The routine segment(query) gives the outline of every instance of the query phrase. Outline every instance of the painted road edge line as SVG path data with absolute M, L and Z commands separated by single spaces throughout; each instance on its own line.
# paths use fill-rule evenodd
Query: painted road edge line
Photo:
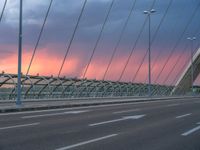
M 31 126 L 35 126 L 40 124 L 40 122 L 35 122 L 37 123 L 25 124 L 17 125 L 13 126 L 1 127 L 0 126 L 0 130 L 3 130 L 15 128 L 26 127 Z
M 87 125 L 91 127 L 101 125 L 108 124 L 121 121 L 130 120 L 134 120 L 142 118 L 146 116 L 146 114 L 144 114 L 142 115 L 129 116 L 125 116 L 121 118 L 117 119 L 110 120 L 96 123 L 91 124 Z
M 98 138 L 94 139 L 82 142 L 68 146 L 56 149 L 57 150 L 67 150 L 77 147 L 88 144 L 100 141 L 106 139 L 114 137 L 118 135 L 119 134 L 113 134 L 105 136 Z
M 128 119 L 121 118 L 120 119 L 116 119 L 107 121 L 100 122 L 91 124 L 88 125 L 91 127 L 100 125 L 107 124 L 117 122 L 125 120 L 126 120 Z
M 131 112 L 140 111 L 142 109 L 132 109 L 128 110 L 120 111 L 113 112 L 113 114 L 118 114 Z
M 179 106 L 181 104 L 170 104 L 168 105 L 165 106 L 167 107 Z
M 167 99 L 169 100 L 163 100 L 165 101 L 160 100 L 150 101 L 146 101 L 127 103 L 123 103 L 109 104 L 94 106 L 82 106 L 78 107 L 64 108 L 59 108 L 43 110 L 31 110 L 33 111 L 29 110 L 20 112 L 14 112 L 0 113 L 0 116 L 17 115 L 26 114 L 34 113 L 47 112 L 59 111 L 66 110 L 72 110 L 83 109 L 94 108 L 109 107 L 117 106 L 130 105 L 148 104 L 151 103 L 159 103 L 172 102 L 177 101 L 175 100 L 182 101 L 189 101 L 186 99 L 176 99 L 176 100 L 172 99 Z M 127 100 L 129 100 L 128 98 Z M 130 100 L 132 100 L 131 98 Z
M 51 113 L 38 115 L 24 116 L 20 118 L 25 119 L 34 118 L 45 117 L 54 116 L 61 115 L 76 114 L 84 113 L 85 112 L 89 112 L 89 110 L 85 110 L 81 111 L 82 110 L 79 110 L 75 111 L 70 111 L 58 113 Z
M 176 117 L 176 119 L 178 119 L 186 117 L 191 115 L 193 113 L 190 113 L 182 115 Z
M 194 128 L 180 135 L 184 136 L 187 136 L 199 130 L 200 130 L 200 126 L 198 126 Z

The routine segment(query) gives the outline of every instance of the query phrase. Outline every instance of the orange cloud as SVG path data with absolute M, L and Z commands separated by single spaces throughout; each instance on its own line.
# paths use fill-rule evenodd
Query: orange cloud
M 37 52 L 31 68 L 30 70 L 30 74 L 35 75 L 38 73 L 41 75 L 48 75 L 46 76 L 52 75 L 57 76 L 60 67 L 63 59 L 63 56 L 54 52 L 48 52 L 50 51 L 46 48 L 42 49 L 39 49 Z M 79 56 L 75 55 L 68 57 L 66 61 L 62 71 L 61 76 L 74 77 L 76 76 L 80 78 L 85 68 L 86 60 L 83 54 L 79 53 Z M 86 77 L 90 79 L 102 79 L 109 61 L 110 57 L 105 58 L 104 56 L 99 56 L 98 59 L 94 59 L 91 63 L 89 67 L 87 72 Z M 110 68 L 106 77 L 106 80 L 118 80 L 128 56 L 122 54 L 119 57 L 115 58 Z M 132 81 L 133 78 L 139 66 L 142 57 L 142 53 L 135 53 L 133 58 L 131 60 L 126 69 L 122 79 L 124 81 Z M 0 62 L 0 66 L 1 70 L 7 73 L 12 73 L 17 74 L 17 53 L 13 53 L 6 57 L 1 58 Z M 144 82 L 147 77 L 148 73 L 148 63 L 146 58 L 146 60 L 139 71 L 136 77 L 134 82 Z M 180 53 L 176 53 L 170 60 L 170 61 L 166 67 L 158 81 L 162 82 L 176 61 Z M 23 51 L 23 55 L 22 68 L 22 72 L 25 74 L 32 55 L 32 52 Z M 157 76 L 164 64 L 166 57 L 164 59 L 162 58 L 155 64 L 152 75 L 152 80 L 154 81 L 156 76 Z M 174 72 L 170 76 L 170 82 L 180 70 L 180 66 L 182 62 L 179 62 L 179 64 L 176 68 Z M 182 58 L 185 59 L 189 56 L 185 53 Z
M 62 59 L 59 55 L 51 54 L 49 54 L 47 49 L 40 49 L 39 52 L 39 54 L 36 54 L 36 56 L 34 60 L 33 61 L 29 74 L 35 75 L 38 73 L 41 75 L 57 75 L 59 70 L 58 69 L 60 68 Z M 14 53 L 8 57 L 3 58 L 3 60 L 1 60 L 0 65 L 1 70 L 6 72 L 7 73 L 17 73 L 17 65 L 18 57 L 17 53 Z M 76 68 L 79 63 L 79 58 L 70 58 L 65 65 L 63 70 L 63 74 L 68 75 L 69 75 L 76 72 Z M 28 52 L 24 51 L 23 53 L 22 60 L 22 71 L 24 75 L 27 71 L 28 66 L 32 55 L 32 52 Z

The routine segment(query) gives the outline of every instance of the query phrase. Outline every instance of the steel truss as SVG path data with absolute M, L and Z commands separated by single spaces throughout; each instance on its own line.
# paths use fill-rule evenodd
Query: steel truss
M 75 98 L 98 97 L 114 97 L 143 96 L 147 96 L 147 84 L 142 83 L 120 82 L 109 81 L 93 80 L 73 78 L 59 77 L 61 78 L 51 76 L 47 76 L 31 75 L 30 76 L 22 75 L 22 99 L 42 99 L 65 98 Z M 3 72 L 0 75 L 0 100 L 16 100 L 17 74 L 7 74 Z M 156 85 L 152 85 L 152 95 L 170 95 L 173 88 L 172 86 Z

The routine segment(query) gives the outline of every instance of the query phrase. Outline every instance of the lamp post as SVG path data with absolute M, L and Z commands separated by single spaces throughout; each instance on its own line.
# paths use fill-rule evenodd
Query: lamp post
M 148 53 L 148 96 L 151 97 L 151 93 L 152 95 L 151 90 L 151 14 L 155 13 L 156 12 L 155 9 L 152 9 L 148 11 L 144 11 L 144 14 L 148 16 L 149 24 L 149 38 Z
M 194 79 L 194 69 L 193 56 L 193 43 L 196 39 L 196 37 L 188 37 L 187 40 L 189 40 L 191 43 L 191 81 L 192 95 L 194 91 L 193 81 Z
M 21 104 L 21 72 L 22 56 L 22 5 L 23 1 L 22 3 L 23 0 L 20 0 L 19 15 L 19 39 L 18 43 L 19 41 L 18 46 L 18 73 L 17 88 L 17 96 L 16 105 L 20 106 Z

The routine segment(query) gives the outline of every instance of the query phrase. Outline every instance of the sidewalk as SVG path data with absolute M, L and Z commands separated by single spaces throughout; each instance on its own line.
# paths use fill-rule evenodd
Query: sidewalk
M 140 97 L 142 98 L 136 97 L 128 97 L 124 98 L 111 98 L 107 99 L 103 98 L 98 98 L 82 99 L 60 100 L 59 99 L 45 100 L 35 100 L 23 101 L 22 105 L 17 107 L 14 101 L 0 101 L 0 113 L 11 112 L 23 111 L 38 110 L 50 109 L 61 108 L 77 107 L 84 106 L 90 106 L 99 105 L 112 104 L 129 103 L 138 102 L 151 101 L 162 100 L 179 99 L 188 98 L 192 98 L 190 97 L 160 97 L 154 98 Z M 198 97 L 193 97 L 196 98 L 200 98 Z

